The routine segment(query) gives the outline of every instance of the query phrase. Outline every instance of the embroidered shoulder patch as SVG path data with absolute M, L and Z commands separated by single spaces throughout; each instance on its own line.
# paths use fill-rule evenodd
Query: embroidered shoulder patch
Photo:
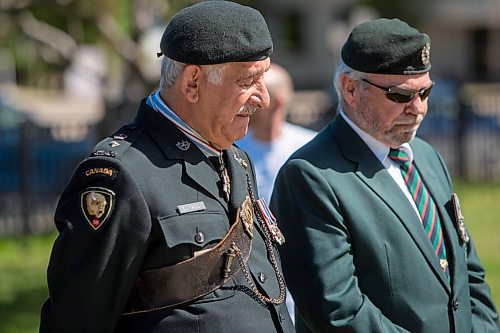
M 84 172 L 84 173 L 86 177 L 92 176 L 95 175 L 104 175 L 109 177 L 114 178 L 116 177 L 118 173 L 119 172 L 114 169 L 109 167 L 96 167 L 88 169 Z
M 96 187 L 94 188 L 89 188 L 81 194 L 81 208 L 86 220 L 94 230 L 98 230 L 109 218 L 114 207 L 115 195 L 113 191 L 105 188 Z

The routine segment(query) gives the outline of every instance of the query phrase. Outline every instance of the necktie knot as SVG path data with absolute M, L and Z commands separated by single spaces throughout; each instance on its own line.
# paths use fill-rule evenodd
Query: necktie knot
M 408 168 L 410 163 L 411 163 L 410 158 L 406 152 L 401 148 L 391 148 L 388 155 L 390 159 L 397 163 L 401 168 Z

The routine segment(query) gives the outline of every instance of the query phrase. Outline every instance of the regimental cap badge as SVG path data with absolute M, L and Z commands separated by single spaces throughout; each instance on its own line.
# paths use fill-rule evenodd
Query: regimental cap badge
M 114 207 L 115 195 L 113 191 L 103 188 L 89 188 L 81 194 L 81 206 L 82 212 L 86 220 L 94 230 L 98 230 L 109 218 Z
M 191 144 L 190 142 L 186 140 L 182 140 L 182 141 L 176 143 L 176 147 L 181 150 L 184 151 L 188 150 L 189 149 Z
M 422 49 L 421 54 L 421 58 L 423 65 L 428 65 L 430 61 L 430 42 L 426 42 Z

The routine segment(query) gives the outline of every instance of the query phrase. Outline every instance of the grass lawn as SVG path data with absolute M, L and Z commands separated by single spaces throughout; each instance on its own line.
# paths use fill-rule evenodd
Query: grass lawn
M 31 333 L 38 332 L 40 306 L 47 295 L 46 282 L 46 269 L 52 244 L 56 235 L 52 234 L 47 236 L 0 239 L 0 333 Z M 477 184 L 455 183 L 455 190 L 460 198 L 465 222 L 474 240 L 482 262 L 487 272 L 487 280 L 491 288 L 496 305 L 500 306 L 500 184 Z
M 47 297 L 46 278 L 46 268 L 50 251 L 55 235 L 0 239 L 0 333 L 33 333 L 38 331 L 40 307 L 43 301 Z

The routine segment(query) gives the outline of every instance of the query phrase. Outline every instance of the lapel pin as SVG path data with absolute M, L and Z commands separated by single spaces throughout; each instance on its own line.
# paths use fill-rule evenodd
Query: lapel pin
M 120 143 L 117 143 L 119 142 L 112 140 L 114 141 L 112 141 L 108 144 L 112 147 L 116 147 L 120 145 Z
M 176 147 L 181 150 L 184 151 L 188 150 L 189 149 L 191 144 L 187 140 L 183 140 L 181 141 L 176 143 Z
M 444 259 L 440 259 L 440 265 L 444 272 L 444 269 L 445 271 L 448 266 L 448 261 Z

